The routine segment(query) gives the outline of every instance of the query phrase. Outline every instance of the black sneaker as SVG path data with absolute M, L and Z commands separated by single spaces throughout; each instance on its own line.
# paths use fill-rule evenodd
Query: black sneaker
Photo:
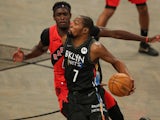
M 146 117 L 142 117 L 138 120 L 152 120 L 150 118 Z
M 149 46 L 146 48 L 144 48 L 140 46 L 139 51 L 139 53 L 143 53 L 151 56 L 158 56 L 159 55 L 158 51 L 153 48 L 150 46 Z

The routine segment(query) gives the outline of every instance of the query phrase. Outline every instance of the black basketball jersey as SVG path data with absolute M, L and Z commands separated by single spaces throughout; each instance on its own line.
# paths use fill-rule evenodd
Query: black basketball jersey
M 91 45 L 94 41 L 94 39 L 90 38 L 84 43 L 80 46 L 76 48 L 75 49 L 72 43 L 72 38 L 68 37 L 68 38 L 64 47 L 64 54 L 65 62 L 64 60 L 65 70 L 65 78 L 67 82 L 68 88 L 71 91 L 76 91 L 87 90 L 94 87 L 92 82 L 94 81 L 95 73 L 95 67 L 94 63 L 90 61 L 90 55 L 89 57 L 90 47 Z

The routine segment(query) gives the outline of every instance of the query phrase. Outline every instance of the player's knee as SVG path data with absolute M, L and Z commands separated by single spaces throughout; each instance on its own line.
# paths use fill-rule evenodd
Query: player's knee
M 113 15 L 116 9 L 108 7 L 107 6 L 103 12 L 103 16 L 104 14 L 107 18 L 108 19 Z
M 148 15 L 148 8 L 146 4 L 147 3 L 142 3 L 144 4 L 136 4 L 138 10 L 140 15 Z
M 148 7 L 147 9 L 147 4 L 146 3 L 142 3 L 140 4 L 136 4 L 138 10 L 143 12 L 147 11 Z

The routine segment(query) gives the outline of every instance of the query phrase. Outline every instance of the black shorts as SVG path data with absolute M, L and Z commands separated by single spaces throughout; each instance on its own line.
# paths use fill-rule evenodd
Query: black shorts
M 108 120 L 108 112 L 106 108 L 106 106 L 103 101 L 103 97 L 101 97 L 102 99 L 103 113 L 101 113 L 100 104 L 99 100 L 97 95 L 103 96 L 104 94 L 103 89 L 102 91 L 98 93 L 94 90 L 91 91 L 83 93 L 80 93 L 76 91 L 77 92 L 69 92 L 68 99 L 69 103 L 68 101 L 68 120 L 101 120 L 102 118 L 102 114 L 104 115 L 105 119 L 106 120 Z

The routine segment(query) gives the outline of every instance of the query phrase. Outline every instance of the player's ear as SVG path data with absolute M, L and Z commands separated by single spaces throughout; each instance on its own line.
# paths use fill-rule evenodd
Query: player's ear
M 89 32 L 89 28 L 85 27 L 84 29 L 83 27 L 83 33 L 88 33 Z

